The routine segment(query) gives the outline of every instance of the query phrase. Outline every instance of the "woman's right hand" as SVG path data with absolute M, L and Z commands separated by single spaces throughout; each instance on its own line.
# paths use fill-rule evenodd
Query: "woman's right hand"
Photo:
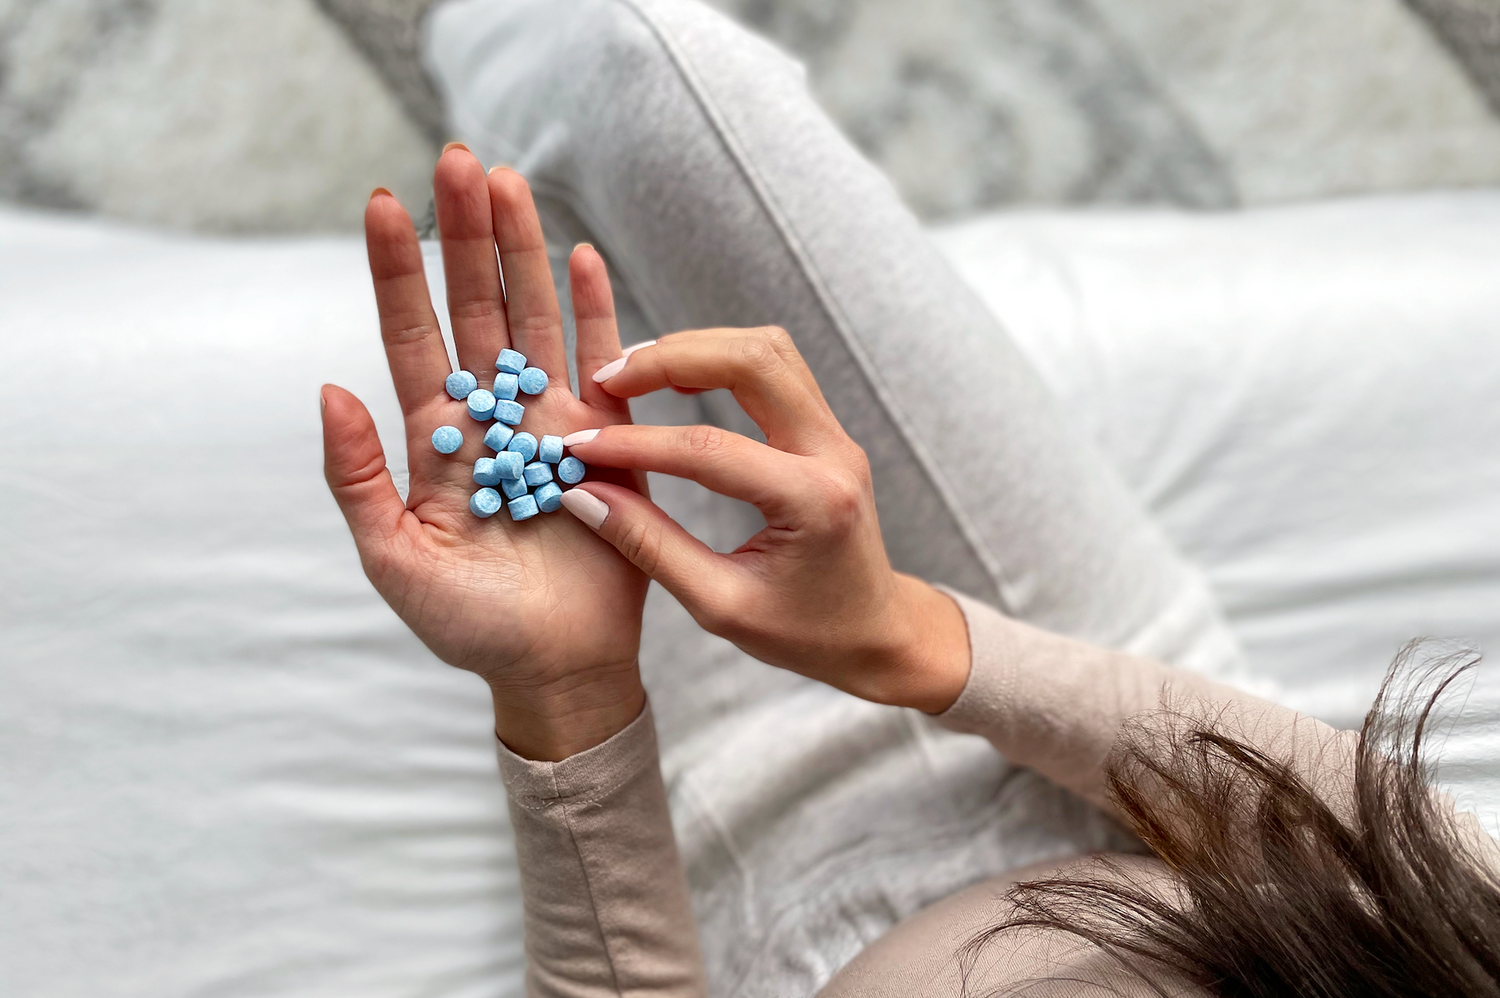
M 956 603 L 924 582 L 891 569 L 881 538 L 866 455 L 837 422 L 787 332 L 767 328 L 701 330 L 673 334 L 631 352 L 595 375 L 610 394 L 625 399 L 668 387 L 686 390 L 728 389 L 765 434 L 766 444 L 711 426 L 659 427 L 620 424 L 574 433 L 565 442 L 578 457 L 593 466 L 658 472 L 694 480 L 716 492 L 749 502 L 763 513 L 767 526 L 730 554 L 718 554 L 690 535 L 642 494 L 591 480 L 564 496 L 566 506 L 646 574 L 669 590 L 705 629 L 728 639 L 761 661 L 804 674 L 866 699 L 939 712 L 955 701 L 968 677 L 969 651 L 966 625 Z

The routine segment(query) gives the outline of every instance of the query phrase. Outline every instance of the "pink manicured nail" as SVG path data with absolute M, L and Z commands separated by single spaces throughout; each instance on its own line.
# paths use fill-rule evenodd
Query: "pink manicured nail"
M 581 489 L 575 488 L 562 493 L 561 500 L 564 507 L 573 515 L 593 530 L 599 530 L 607 518 L 610 511 L 608 505 L 590 493 Z
M 611 362 L 600 369 L 593 376 L 593 380 L 597 383 L 601 383 L 618 374 L 624 367 L 630 355 L 639 350 L 657 344 L 655 339 L 630 346 L 624 350 L 621 358 Z
M 565 447 L 571 447 L 591 441 L 597 436 L 601 430 L 597 429 L 589 429 L 573 432 L 563 437 L 562 442 Z
M 593 374 L 592 378 L 597 383 L 601 383 L 618 374 L 626 365 L 628 357 L 624 356 L 613 361 L 601 368 Z

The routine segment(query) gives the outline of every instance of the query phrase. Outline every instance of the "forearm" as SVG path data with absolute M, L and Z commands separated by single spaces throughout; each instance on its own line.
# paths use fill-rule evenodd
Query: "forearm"
M 524 758 L 504 742 L 499 747 L 501 770 L 508 792 L 525 908 L 528 992 L 534 998 L 601 998 L 634 993 L 677 998 L 702 998 L 706 988 L 686 882 L 677 853 L 660 772 L 652 716 L 642 694 L 637 716 L 595 745 L 553 761 Z M 560 703 L 521 717 L 521 726 L 507 729 L 523 743 L 531 739 L 553 755 L 612 726 L 609 693 L 601 689 L 574 701 L 585 708 L 572 722 Z
M 1167 735 L 1194 727 L 1212 727 L 1287 762 L 1322 791 L 1336 795 L 1349 779 L 1349 736 L 1295 711 L 1158 662 L 1055 635 L 1006 617 L 973 599 L 958 597 L 971 647 L 972 671 L 960 696 L 937 720 L 946 727 L 985 736 L 1011 761 L 1029 767 L 1106 808 L 1105 765 L 1123 739 L 1154 732 Z M 1171 737 L 1162 740 L 1165 752 L 1171 749 Z

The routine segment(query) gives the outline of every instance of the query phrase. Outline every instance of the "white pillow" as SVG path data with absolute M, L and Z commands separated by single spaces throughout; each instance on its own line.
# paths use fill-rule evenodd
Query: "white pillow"
M 371 406 L 395 467 L 405 467 L 400 419 L 380 349 L 361 239 L 219 241 L 160 235 L 0 210 L 0 272 L 5 274 L 0 366 L 0 633 L 0 757 L 5 773 L 0 799 L 0 994 L 19 996 L 374 996 L 518 994 L 522 956 L 514 865 L 491 737 L 490 698 L 481 680 L 435 661 L 366 583 L 341 518 L 322 483 L 318 388 L 327 379 L 352 389 Z
M 1357 726 L 1396 650 L 1413 637 L 1432 636 L 1500 650 L 1500 191 L 1475 191 L 1350 200 L 1227 214 L 1133 211 L 1003 214 L 948 228 L 937 237 L 951 258 L 1022 346 L 1083 431 L 1095 439 L 1185 552 L 1205 569 L 1258 673 L 1279 680 L 1286 702 L 1345 726 Z M 1500 661 L 1484 667 L 1466 717 L 1443 748 L 1450 787 L 1493 824 L 1500 764 Z

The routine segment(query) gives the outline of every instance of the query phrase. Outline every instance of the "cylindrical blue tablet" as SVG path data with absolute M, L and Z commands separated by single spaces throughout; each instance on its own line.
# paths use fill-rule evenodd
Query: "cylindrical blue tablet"
M 520 391 L 530 395 L 539 395 L 546 389 L 548 382 L 548 377 L 545 371 L 535 367 L 527 367 L 521 371 L 517 378 Z
M 552 465 L 537 461 L 533 461 L 521 470 L 521 477 L 526 479 L 526 485 L 540 485 L 544 482 L 552 482 Z
M 518 385 L 518 379 L 517 375 L 501 372 L 496 375 L 492 392 L 499 399 L 513 400 L 517 397 Z
M 514 435 L 508 444 L 506 449 L 518 453 L 524 462 L 530 462 L 537 456 L 538 444 L 536 437 L 528 432 L 522 431 Z
M 510 427 L 502 423 L 492 423 L 486 432 L 483 441 L 484 445 L 497 452 L 504 450 L 512 438 L 515 431 Z
M 563 482 L 570 485 L 576 484 L 585 478 L 586 467 L 582 461 L 570 455 L 562 459 L 557 466 L 557 477 Z
M 472 494 L 469 504 L 472 514 L 481 517 L 488 517 L 499 511 L 502 505 L 502 501 L 499 494 L 492 488 L 485 487 Z
M 433 433 L 431 440 L 436 451 L 443 454 L 451 454 L 460 448 L 463 442 L 462 432 L 456 427 L 449 425 L 439 426 Z
M 467 396 L 468 411 L 471 417 L 477 420 L 487 420 L 493 415 L 496 401 L 492 393 L 483 389 L 476 389 Z
M 524 406 L 517 402 L 510 400 L 497 400 L 493 408 L 493 414 L 495 419 L 503 423 L 514 426 L 520 423 L 524 415 Z
M 526 355 L 512 349 L 507 348 L 500 351 L 495 365 L 497 370 L 505 373 L 518 375 L 526 366 Z
M 461 370 L 448 375 L 445 381 L 445 387 L 448 394 L 456 400 L 465 400 L 477 387 L 477 379 L 475 375 L 465 370 Z
M 561 460 L 563 453 L 563 445 L 561 437 L 554 435 L 544 435 L 540 440 L 537 458 L 549 464 L 556 464 Z
M 502 480 L 514 480 L 523 478 L 523 460 L 520 454 L 512 451 L 501 451 L 493 457 L 496 473 Z
M 499 488 L 509 501 L 527 494 L 528 488 L 523 478 L 519 477 L 512 479 L 502 479 Z
M 530 518 L 538 514 L 538 505 L 534 497 L 530 495 L 523 495 L 511 500 L 508 507 L 511 517 L 515 522 Z
M 493 487 L 500 483 L 502 476 L 496 466 L 495 458 L 482 457 L 476 460 L 472 474 L 473 481 L 482 486 Z
M 545 513 L 555 512 L 561 505 L 562 489 L 554 482 L 547 482 L 536 489 L 533 496 L 540 510 Z

